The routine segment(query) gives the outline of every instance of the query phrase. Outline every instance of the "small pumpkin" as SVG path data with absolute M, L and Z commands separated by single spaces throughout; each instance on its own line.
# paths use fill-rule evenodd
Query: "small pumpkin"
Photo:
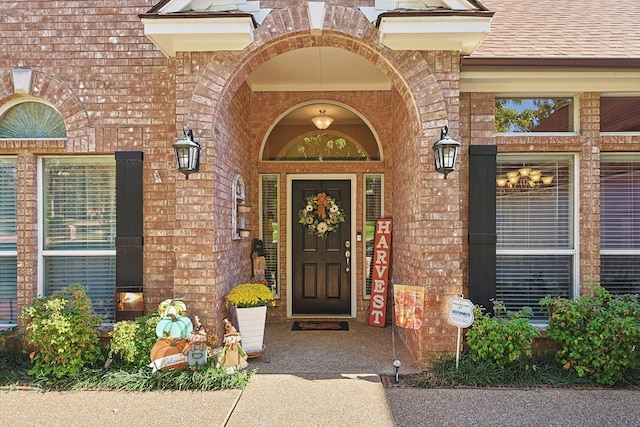
M 168 317 L 172 314 L 176 316 L 185 316 L 187 311 L 186 305 L 183 301 L 172 299 L 168 299 L 161 302 L 158 306 L 158 311 L 161 317 Z
M 156 329 L 156 336 L 159 338 L 181 338 L 188 339 L 193 329 L 193 325 L 191 319 L 185 316 L 177 316 L 173 314 L 169 314 L 169 316 L 161 319 L 158 323 Z
M 173 339 L 169 338 L 159 338 L 151 350 L 150 354 L 150 358 L 152 362 L 149 366 L 155 370 L 169 370 L 184 367 L 188 365 L 187 357 L 184 353 L 189 344 L 187 340 L 177 338 Z

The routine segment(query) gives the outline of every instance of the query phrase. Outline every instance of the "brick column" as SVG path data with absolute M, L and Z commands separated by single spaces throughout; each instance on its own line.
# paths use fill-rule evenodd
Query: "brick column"
M 584 93 L 579 96 L 580 120 L 580 132 L 582 143 L 579 168 L 580 190 L 579 198 L 580 244 L 579 250 L 580 258 L 580 283 L 592 283 L 600 281 L 600 205 L 591 201 L 600 200 L 600 102 L 599 93 Z
M 37 196 L 37 155 L 30 153 L 24 153 L 17 156 L 17 180 L 20 184 L 17 189 L 17 296 L 19 313 L 37 295 L 38 245 L 38 238 L 37 219 L 38 215 Z

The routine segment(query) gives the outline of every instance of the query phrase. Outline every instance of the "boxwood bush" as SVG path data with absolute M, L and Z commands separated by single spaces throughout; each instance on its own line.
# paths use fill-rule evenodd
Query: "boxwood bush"
M 516 312 L 506 310 L 503 301 L 493 300 L 495 317 L 487 313 L 484 308 L 477 305 L 474 308 L 474 322 L 471 328 L 466 332 L 466 340 L 469 356 L 473 360 L 479 360 L 491 362 L 503 367 L 510 363 L 518 361 L 523 355 L 531 357 L 532 351 L 531 344 L 539 334 L 538 330 L 529 321 L 533 311 L 528 306 Z
M 637 347 L 640 343 L 640 306 L 637 295 L 613 295 L 601 286 L 596 284 L 587 286 L 588 293 L 575 300 L 546 297 L 539 303 L 549 311 L 549 322 L 547 328 L 547 337 L 559 343 L 560 348 L 556 354 L 556 360 L 563 365 L 565 369 L 574 371 L 581 377 L 589 377 L 603 385 L 612 385 L 622 381 L 625 374 L 638 367 L 640 360 Z
M 35 349 L 31 354 L 33 366 L 29 373 L 34 376 L 53 377 L 57 378 L 77 376 L 85 367 L 91 366 L 102 359 L 99 333 L 97 327 L 101 324 L 101 320 L 94 312 L 85 288 L 80 285 L 72 285 L 49 296 L 35 298 L 20 314 L 20 319 L 25 323 L 25 341 Z

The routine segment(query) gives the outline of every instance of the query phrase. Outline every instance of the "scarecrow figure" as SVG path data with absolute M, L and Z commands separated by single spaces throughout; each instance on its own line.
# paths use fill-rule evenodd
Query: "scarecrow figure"
M 194 327 L 188 339 L 189 343 L 207 342 L 207 335 L 205 330 L 199 319 L 199 316 L 195 315 L 193 323 Z
M 188 339 L 189 345 L 185 347 L 183 354 L 187 356 L 188 365 L 192 367 L 205 364 L 209 354 L 209 349 L 207 345 L 207 335 L 205 330 L 200 321 L 198 316 L 195 316 L 194 321 L 194 327 Z
M 266 279 L 266 259 L 264 256 L 260 256 L 254 255 L 253 259 L 254 263 L 254 273 L 253 282 L 256 283 L 267 284 Z
M 225 368 L 226 373 L 230 375 L 237 371 L 245 368 L 248 366 L 247 355 L 243 348 L 240 345 L 241 337 L 233 325 L 226 319 L 224 319 L 225 328 L 225 332 L 223 340 L 224 344 L 222 352 L 218 355 L 218 365 Z

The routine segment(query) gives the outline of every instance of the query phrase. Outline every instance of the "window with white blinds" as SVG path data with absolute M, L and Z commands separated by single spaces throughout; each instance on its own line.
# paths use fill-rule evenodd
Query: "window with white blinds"
M 104 322 L 113 322 L 115 318 L 115 237 L 116 211 L 115 160 L 111 157 L 54 157 L 42 159 L 42 232 L 41 249 L 43 268 L 42 286 L 45 296 L 72 284 L 80 284 L 86 287 L 96 313 L 103 318 Z
M 364 201 L 365 231 L 364 235 L 365 243 L 364 247 L 365 253 L 365 261 L 364 265 L 365 271 L 365 280 L 364 299 L 370 298 L 371 294 L 373 265 L 374 240 L 375 236 L 375 224 L 377 219 L 382 217 L 383 213 L 383 202 L 384 198 L 383 189 L 383 175 L 365 175 L 364 180 Z
M 624 153 L 622 154 L 601 154 L 600 181 L 601 201 L 600 208 L 601 218 L 600 231 L 601 253 L 601 284 L 613 294 L 640 294 L 640 153 Z
M 499 154 L 497 159 L 496 220 L 497 238 L 496 299 L 504 301 L 508 310 L 518 310 L 526 306 L 534 310 L 534 320 L 543 321 L 547 315 L 539 305 L 539 300 L 546 296 L 563 297 L 573 297 L 575 278 L 576 243 L 575 226 L 574 156 L 570 155 L 543 155 Z M 501 177 L 514 177 L 510 184 L 499 183 Z M 537 177 L 545 177 L 544 181 Z
M 279 176 L 274 174 L 260 175 L 260 230 L 261 236 L 264 246 L 266 265 L 265 277 L 268 285 L 273 289 L 278 297 L 280 293 L 279 280 L 279 245 L 280 241 L 279 236 Z
M 17 296 L 17 229 L 16 225 L 17 207 L 17 163 L 15 157 L 0 157 L 0 325 L 15 325 L 18 317 Z

